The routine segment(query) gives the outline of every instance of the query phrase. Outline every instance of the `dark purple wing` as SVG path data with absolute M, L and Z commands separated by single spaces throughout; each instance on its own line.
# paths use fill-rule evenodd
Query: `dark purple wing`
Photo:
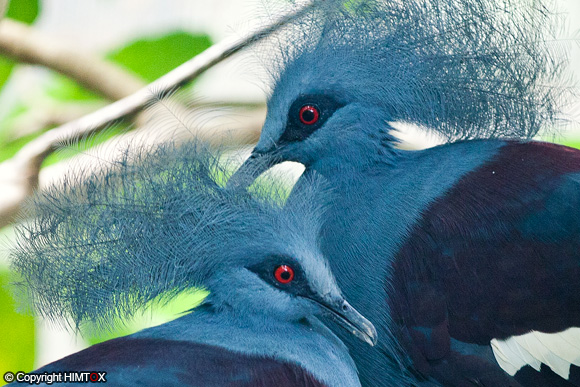
M 325 385 L 298 365 L 280 361 L 270 358 L 236 353 L 220 347 L 190 342 L 146 338 L 141 339 L 128 337 L 115 339 L 96 345 L 43 367 L 39 372 L 66 371 L 83 371 L 106 372 L 107 385 L 118 386 L 132 386 L 136 385 L 151 386 L 194 386 L 201 387 L 212 386 L 243 387 L 296 386 L 319 387 Z
M 573 326 L 580 326 L 580 151 L 552 144 L 535 142 L 524 143 L 512 142 L 502 148 L 492 161 L 467 174 L 452 188 L 427 208 L 396 256 L 393 277 L 395 291 L 390 301 L 396 320 L 402 328 L 401 335 L 411 351 L 417 364 L 443 358 L 453 352 L 451 338 L 467 343 L 486 345 L 494 338 L 501 339 L 535 330 L 546 332 L 557 332 Z

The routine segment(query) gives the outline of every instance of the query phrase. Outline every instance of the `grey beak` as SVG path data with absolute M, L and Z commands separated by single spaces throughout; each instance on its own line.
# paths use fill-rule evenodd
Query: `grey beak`
M 336 302 L 333 302 L 332 305 L 315 301 L 326 309 L 330 316 L 334 319 L 347 330 L 356 337 L 372 346 L 376 345 L 378 338 L 377 332 L 373 324 L 368 320 L 354 308 L 344 299 L 341 299 Z
M 259 153 L 254 150 L 250 156 L 230 178 L 226 185 L 226 189 L 247 189 L 254 181 L 254 180 L 271 167 L 277 163 L 274 157 L 266 153 Z

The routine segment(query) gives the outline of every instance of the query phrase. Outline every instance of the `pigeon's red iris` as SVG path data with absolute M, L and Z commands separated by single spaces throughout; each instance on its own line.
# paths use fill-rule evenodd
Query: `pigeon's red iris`
M 300 109 L 299 114 L 299 118 L 302 123 L 306 125 L 310 125 L 315 124 L 318 120 L 320 116 L 320 114 L 317 108 L 311 105 L 305 105 Z
M 283 284 L 287 284 L 291 282 L 294 278 L 294 271 L 290 266 L 286 265 L 281 265 L 276 269 L 274 274 L 277 281 Z

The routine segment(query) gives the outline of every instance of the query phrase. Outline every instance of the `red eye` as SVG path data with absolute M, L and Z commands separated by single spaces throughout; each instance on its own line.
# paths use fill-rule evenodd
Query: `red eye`
M 291 282 L 293 280 L 294 276 L 294 271 L 290 266 L 286 265 L 281 265 L 276 269 L 274 274 L 277 281 L 283 284 L 287 284 Z
M 317 108 L 311 105 L 305 105 L 300 109 L 299 114 L 299 118 L 302 123 L 306 125 L 311 125 L 317 122 L 319 118 L 319 112 Z

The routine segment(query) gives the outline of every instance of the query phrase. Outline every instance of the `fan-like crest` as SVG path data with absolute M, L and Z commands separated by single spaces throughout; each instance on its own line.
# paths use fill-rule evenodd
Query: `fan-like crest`
M 182 291 L 203 286 L 223 267 L 234 265 L 252 265 L 259 255 L 253 247 L 270 245 L 277 242 L 281 230 L 293 232 L 315 240 L 319 222 L 315 200 L 310 195 L 317 193 L 316 184 L 290 210 L 281 208 L 284 189 L 272 181 L 264 180 L 259 190 L 249 193 L 245 190 L 226 190 L 222 187 L 229 174 L 228 166 L 220 163 L 221 154 L 200 143 L 190 142 L 181 145 L 169 144 L 157 145 L 150 149 L 134 147 L 127 150 L 119 160 L 95 173 L 78 170 L 69 174 L 61 183 L 38 193 L 27 206 L 27 220 L 17 229 L 18 241 L 12 255 L 14 269 L 22 275 L 22 286 L 33 306 L 43 315 L 51 319 L 65 318 L 76 327 L 88 322 L 102 328 L 110 327 L 114 322 L 127 319 L 153 301 L 170 299 Z
M 447 140 L 502 137 L 532 137 L 542 129 L 554 129 L 554 123 L 563 117 L 560 113 L 563 103 L 574 87 L 565 87 L 567 57 L 557 39 L 563 27 L 549 0 L 352 0 L 320 2 L 317 9 L 285 31 L 273 44 L 277 46 L 277 71 L 272 71 L 277 90 L 301 90 L 305 87 L 314 87 L 318 92 L 335 91 L 352 96 L 357 100 L 380 106 L 386 111 L 389 120 L 410 122 L 438 132 Z

